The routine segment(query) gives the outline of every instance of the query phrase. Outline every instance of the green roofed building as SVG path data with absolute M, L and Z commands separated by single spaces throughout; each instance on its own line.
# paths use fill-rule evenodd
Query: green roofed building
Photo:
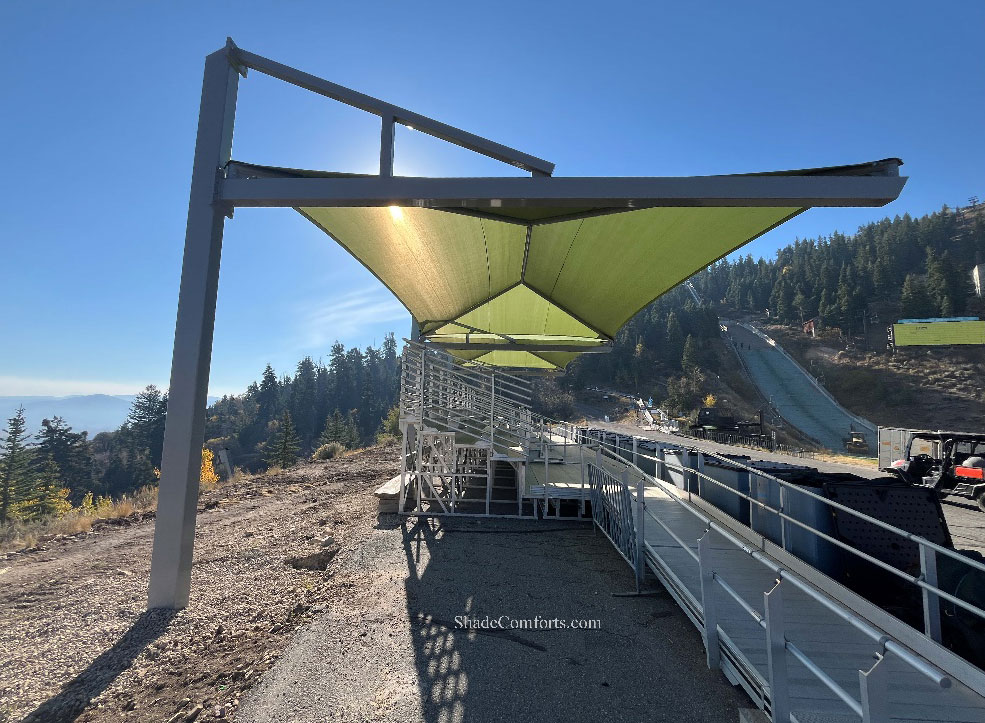
M 910 320 L 910 322 L 893 324 L 891 328 L 894 347 L 917 346 L 985 345 L 985 320 L 961 318 L 952 320 L 944 319 Z
M 603 350 L 634 313 L 697 271 L 812 206 L 882 206 L 898 197 L 906 180 L 899 176 L 900 159 L 804 170 L 696 177 L 586 178 L 553 176 L 553 163 L 240 49 L 230 41 L 206 59 L 183 262 L 149 597 L 150 607 L 184 607 L 188 600 L 197 491 L 224 220 L 238 207 L 293 207 L 363 263 L 408 308 L 425 343 L 442 347 L 460 360 L 514 368 L 561 369 L 579 353 Z M 261 166 L 231 160 L 238 81 L 251 69 L 381 117 L 380 174 L 367 175 Z M 429 178 L 393 176 L 394 128 L 398 123 L 509 164 L 531 175 L 502 178 Z

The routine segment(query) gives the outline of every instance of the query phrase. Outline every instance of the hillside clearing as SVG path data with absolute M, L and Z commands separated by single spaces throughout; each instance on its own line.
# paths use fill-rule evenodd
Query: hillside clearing
M 331 572 L 352 553 L 377 522 L 376 501 L 370 490 L 397 472 L 397 449 L 380 446 L 325 462 L 230 483 L 201 495 L 190 606 L 181 612 L 144 612 L 154 521 L 141 520 L 122 527 L 52 541 L 32 551 L 0 557 L 3 585 L 0 591 L 0 636 L 5 641 L 0 659 L 0 721 L 45 721 L 190 720 L 189 714 L 225 717 L 235 710 L 241 694 L 276 658 L 293 630 L 313 616 L 327 600 L 346 593 L 345 583 L 332 580 Z M 338 550 L 326 572 L 301 570 L 284 563 L 286 557 L 307 555 L 324 550 Z

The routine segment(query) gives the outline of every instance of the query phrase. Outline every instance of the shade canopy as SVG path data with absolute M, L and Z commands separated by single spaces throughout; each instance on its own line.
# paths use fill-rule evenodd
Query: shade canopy
M 610 339 L 640 309 L 705 266 L 804 209 L 788 207 L 718 208 L 656 208 L 529 224 L 436 209 L 388 207 L 384 208 L 303 208 L 299 210 L 354 255 L 400 299 L 420 325 L 424 337 L 432 341 L 483 345 L 536 346 L 536 352 L 490 350 L 480 356 L 460 347 L 450 353 L 498 365 L 550 368 L 565 365 L 577 352 L 552 353 L 550 362 L 544 356 L 552 345 L 589 350 Z
M 900 160 L 890 159 L 858 165 L 731 176 L 649 180 L 664 184 L 645 198 L 613 198 L 635 179 L 600 179 L 598 188 L 581 178 L 570 194 L 529 202 L 520 198 L 394 198 L 392 204 L 361 205 L 359 199 L 335 195 L 338 188 L 369 188 L 373 177 L 236 164 L 227 184 L 236 189 L 237 178 L 264 178 L 291 179 L 318 182 L 318 204 L 298 200 L 294 208 L 345 248 L 393 292 L 419 324 L 423 338 L 463 360 L 503 366 L 548 369 L 562 368 L 580 353 L 606 349 L 620 328 L 644 307 L 698 271 L 816 204 L 812 198 L 782 191 L 806 180 L 836 197 L 838 189 L 857 190 L 860 176 L 894 176 Z M 433 190 L 420 179 L 392 179 L 390 189 L 402 185 L 417 195 Z M 458 179 L 458 187 L 483 191 L 500 179 Z M 565 190 L 568 179 L 517 179 Z M 714 197 L 690 195 L 683 189 L 734 189 Z M 817 201 L 817 205 L 857 205 L 828 199 Z M 768 194 L 743 193 L 741 189 L 770 189 Z M 499 185 L 509 193 L 511 178 Z M 238 198 L 239 205 L 250 205 L 250 198 Z M 864 205 L 882 205 L 888 198 Z

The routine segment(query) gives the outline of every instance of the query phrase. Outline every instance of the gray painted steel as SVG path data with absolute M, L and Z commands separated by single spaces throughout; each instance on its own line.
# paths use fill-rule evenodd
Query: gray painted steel
M 446 178 L 365 176 L 361 177 L 227 178 L 222 183 L 221 198 L 231 205 L 249 207 L 366 207 L 395 205 L 440 208 L 473 208 L 495 213 L 496 208 L 522 206 L 635 208 L 662 207 L 807 207 L 882 206 L 898 197 L 907 179 L 897 176 L 724 176 L 631 178 L 627 177 L 534 177 Z
M 230 50 L 237 63 L 313 92 L 382 117 L 385 125 L 388 119 L 471 150 L 535 173 L 550 175 L 555 167 L 553 163 L 435 120 L 420 114 L 348 88 L 233 46 Z
M 730 680 L 742 686 L 754 700 L 772 712 L 772 720 L 822 720 L 829 719 L 858 720 L 857 710 L 866 710 L 871 721 L 985 721 L 985 701 L 981 693 L 955 680 L 938 683 L 939 671 L 914 657 L 923 668 L 915 668 L 898 655 L 899 645 L 879 641 L 899 635 L 905 625 L 886 616 L 887 627 L 881 628 L 875 620 L 851 622 L 844 617 L 836 589 L 846 594 L 840 585 L 803 566 L 794 574 L 795 562 L 747 528 L 712 516 L 712 531 L 702 518 L 711 513 L 704 507 L 697 508 L 684 496 L 677 502 L 648 486 L 646 496 L 645 544 L 648 564 L 699 629 L 704 640 L 715 641 L 720 648 L 716 655 L 709 651 L 709 663 L 716 660 Z M 717 635 L 709 634 L 704 601 L 713 599 Z M 784 569 L 780 575 L 760 560 Z M 821 598 L 806 593 L 806 589 L 821 590 Z M 719 584 L 716 588 L 706 584 L 709 575 Z M 709 543 L 702 556 L 699 540 Z
M 226 208 L 214 201 L 217 175 L 230 156 L 239 75 L 222 50 L 208 56 L 206 60 L 188 214 L 176 326 L 148 600 L 148 608 L 182 608 L 188 604 L 200 472 L 223 227 Z

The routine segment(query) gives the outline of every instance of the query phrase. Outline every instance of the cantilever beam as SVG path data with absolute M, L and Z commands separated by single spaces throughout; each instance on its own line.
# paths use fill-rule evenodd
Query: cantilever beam
M 718 207 L 778 206 L 803 207 L 882 206 L 897 198 L 907 179 L 896 175 L 853 176 L 797 175 L 737 175 L 731 176 L 663 177 L 519 177 L 461 178 L 391 177 L 384 176 L 277 178 L 227 178 L 220 181 L 219 200 L 233 207 L 268 207 L 411 206 L 437 208 L 468 208 L 492 210 L 516 206 L 642 208 L 659 206 Z

